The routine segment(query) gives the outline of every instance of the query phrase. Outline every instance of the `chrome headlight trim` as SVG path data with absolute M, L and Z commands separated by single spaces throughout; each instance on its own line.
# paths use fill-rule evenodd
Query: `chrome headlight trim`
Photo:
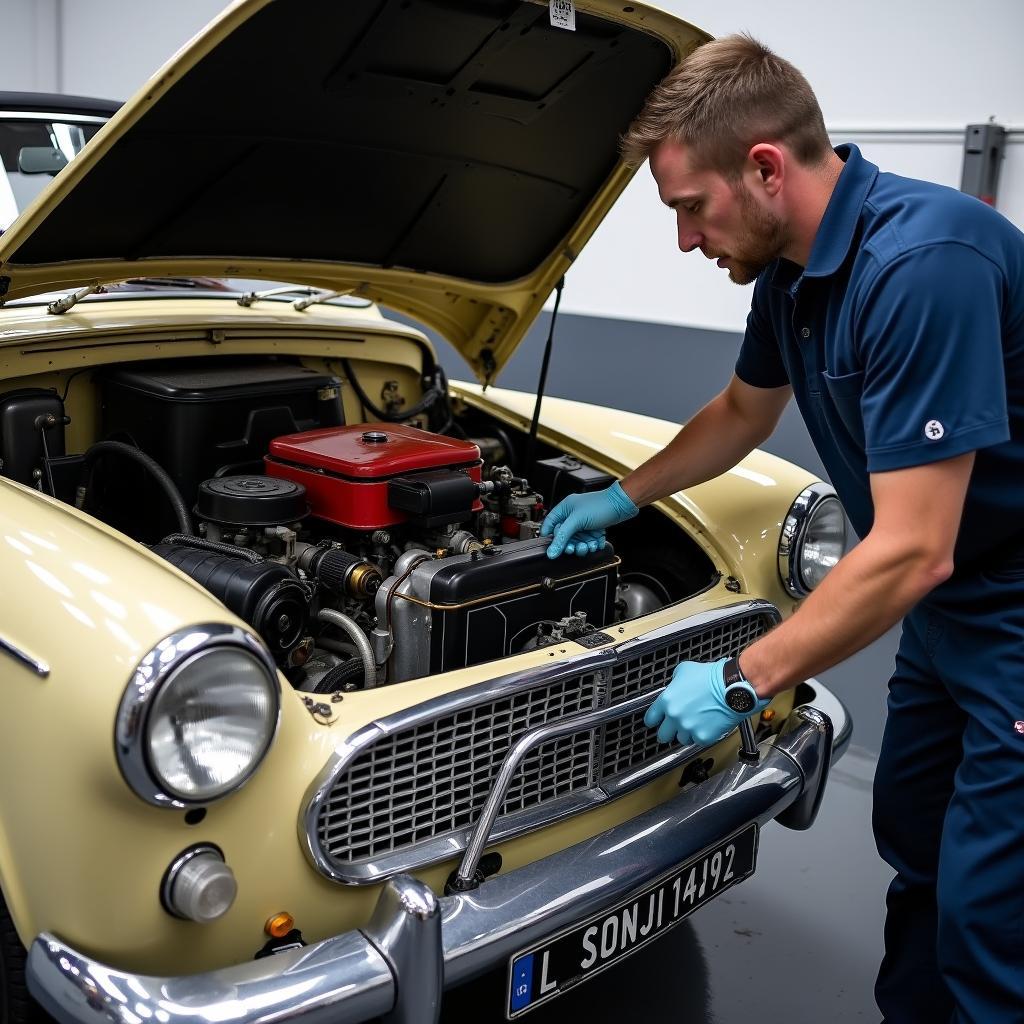
M 155 806 L 181 809 L 205 805 L 238 790 L 253 774 L 271 747 L 280 722 L 281 696 L 276 665 L 263 644 L 253 635 L 235 626 L 223 623 L 199 625 L 171 634 L 163 639 L 140 660 L 122 696 L 115 722 L 115 749 L 119 767 L 130 788 L 142 799 Z M 239 649 L 255 659 L 266 672 L 273 704 L 273 720 L 263 749 L 247 771 L 232 788 L 212 798 L 191 800 L 167 791 L 150 764 L 147 752 L 147 721 L 156 698 L 172 675 L 189 661 L 228 648 Z
M 778 549 L 778 570 L 785 589 L 793 597 L 799 599 L 807 597 L 813 588 L 806 585 L 801 572 L 801 556 L 809 525 L 815 512 L 826 502 L 832 501 L 842 507 L 834 488 L 820 480 L 801 491 L 790 507 L 782 526 Z M 843 511 L 844 523 L 847 519 Z

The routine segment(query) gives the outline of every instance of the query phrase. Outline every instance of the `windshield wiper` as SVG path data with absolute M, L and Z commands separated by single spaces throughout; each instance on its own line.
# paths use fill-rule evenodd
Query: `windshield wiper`
M 351 295 L 354 289 L 349 289 L 338 291 L 329 290 L 321 291 L 315 291 L 311 288 L 299 286 L 281 286 L 257 292 L 253 291 L 239 297 L 236 301 L 240 306 L 249 307 L 259 300 L 280 295 L 301 293 L 307 296 L 292 303 L 294 309 L 301 311 L 316 303 L 326 302 L 331 299 Z
M 104 286 L 100 284 L 93 284 L 79 289 L 47 304 L 47 313 L 54 315 L 64 314 L 82 299 L 91 294 L 104 291 Z

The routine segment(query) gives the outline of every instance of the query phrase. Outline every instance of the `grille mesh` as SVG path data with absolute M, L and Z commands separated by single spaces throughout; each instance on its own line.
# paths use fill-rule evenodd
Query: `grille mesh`
M 317 816 L 317 844 L 331 862 L 343 866 L 408 849 L 427 840 L 473 826 L 508 752 L 518 738 L 539 726 L 624 700 L 667 684 L 675 665 L 682 660 L 710 661 L 735 654 L 771 627 L 773 619 L 763 613 L 747 614 L 725 620 L 687 636 L 670 638 L 655 650 L 620 661 L 601 673 L 592 672 L 545 683 L 501 698 L 471 705 L 379 739 L 357 755 L 332 784 Z M 615 719 L 603 726 L 552 740 L 527 754 L 508 791 L 502 815 L 532 809 L 556 799 L 593 788 L 664 753 L 665 748 L 637 714 Z

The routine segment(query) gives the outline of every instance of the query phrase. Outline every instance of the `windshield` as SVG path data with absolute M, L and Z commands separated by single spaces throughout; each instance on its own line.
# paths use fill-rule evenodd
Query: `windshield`
M 5 230 L 15 218 L 49 182 L 60 166 L 75 157 L 106 120 L 100 116 L 68 115 L 66 121 L 54 114 L 26 112 L 0 118 L 0 231 Z M 44 169 L 27 173 L 19 167 Z

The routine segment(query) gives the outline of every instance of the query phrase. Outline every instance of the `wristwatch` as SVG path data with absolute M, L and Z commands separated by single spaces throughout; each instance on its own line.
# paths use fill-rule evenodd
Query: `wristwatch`
M 747 715 L 751 713 L 757 705 L 759 699 L 750 682 L 745 678 L 739 665 L 738 657 L 731 657 L 723 667 L 723 674 L 725 686 L 724 697 L 727 706 L 736 713 Z

